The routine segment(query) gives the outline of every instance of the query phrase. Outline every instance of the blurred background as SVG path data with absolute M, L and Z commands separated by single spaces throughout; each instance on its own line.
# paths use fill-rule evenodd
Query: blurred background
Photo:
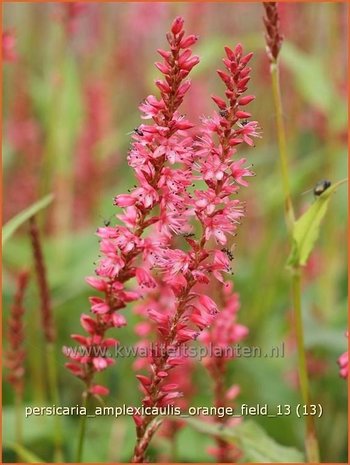
M 166 48 L 165 35 L 174 17 L 179 14 L 185 18 L 186 31 L 201 36 L 194 51 L 202 58 L 192 75 L 193 85 L 182 110 L 195 121 L 213 111 L 210 94 L 222 95 L 223 88 L 215 72 L 221 65 L 224 45 L 234 46 L 238 42 L 255 54 L 249 92 L 257 97 L 249 108 L 262 127 L 263 135 L 254 148 L 240 153 L 252 164 L 257 175 L 240 194 L 247 203 L 247 215 L 237 237 L 234 283 L 241 299 L 240 322 L 250 329 L 245 345 L 258 345 L 267 350 L 273 345 L 285 344 L 285 358 L 239 359 L 230 362 L 230 380 L 242 387 L 238 403 L 296 404 L 300 401 L 297 387 L 296 354 L 291 325 L 289 278 L 285 265 L 289 250 L 284 218 L 268 60 L 265 51 L 262 4 L 256 3 L 69 3 L 6 3 L 3 8 L 3 29 L 11 39 L 3 65 L 3 219 L 4 223 L 48 193 L 54 193 L 54 202 L 38 216 L 58 334 L 57 351 L 61 405 L 80 404 L 82 385 L 64 368 L 65 358 L 61 353 L 61 345 L 70 344 L 69 334 L 79 332 L 79 314 L 89 311 L 88 298 L 90 291 L 83 277 L 92 274 L 99 249 L 95 229 L 117 213 L 112 198 L 134 184 L 133 174 L 126 161 L 132 130 L 140 124 L 138 105 L 145 96 L 155 92 L 153 82 L 158 73 L 153 64 L 157 59 L 156 48 Z M 347 112 L 347 39 L 347 4 L 322 2 L 280 4 L 281 28 L 285 37 L 281 54 L 281 81 L 291 166 L 293 199 L 299 215 L 313 202 L 312 187 L 321 179 L 340 180 L 347 176 Z M 346 250 L 347 199 L 344 185 L 335 194 L 321 231 L 321 238 L 305 270 L 303 284 L 303 305 L 313 401 L 323 405 L 324 414 L 317 424 L 323 462 L 347 462 L 347 385 L 338 375 L 337 357 L 347 349 L 347 275 Z M 24 396 L 26 405 L 48 405 L 38 291 L 33 274 L 25 300 L 26 371 Z M 134 425 L 132 419 L 103 417 L 89 422 L 85 462 L 129 461 L 134 441 Z M 33 268 L 28 228 L 25 224 L 8 241 L 3 251 L 3 304 L 5 322 L 15 292 L 16 276 L 20 270 Z M 106 403 L 112 405 L 139 405 L 140 397 L 130 360 L 122 359 L 99 378 L 112 389 Z M 24 422 L 24 445 L 47 461 L 52 461 L 53 417 L 37 417 Z M 278 442 L 303 448 L 303 422 L 292 415 L 273 419 L 260 417 L 256 420 Z M 178 433 L 176 462 L 213 460 L 205 449 L 213 443 L 211 439 L 186 426 Z M 15 456 L 5 443 L 14 440 L 14 413 L 12 388 L 5 380 L 3 393 L 4 437 L 4 461 L 15 461 Z M 211 381 L 199 363 L 194 372 L 192 405 L 212 405 Z M 66 461 L 72 461 L 78 418 L 63 417 Z M 129 323 L 117 336 L 124 345 L 135 341 L 133 328 L 137 318 L 128 307 L 125 313 Z M 156 446 L 164 452 L 169 446 L 164 437 L 158 436 L 150 453 L 157 460 Z

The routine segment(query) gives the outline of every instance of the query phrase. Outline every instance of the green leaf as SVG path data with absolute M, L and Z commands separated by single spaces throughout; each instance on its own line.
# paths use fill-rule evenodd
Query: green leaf
M 329 188 L 321 195 L 316 198 L 314 202 L 304 214 L 294 223 L 293 232 L 293 245 L 292 250 L 287 262 L 287 266 L 303 266 L 305 265 L 319 235 L 320 227 L 322 221 L 326 213 L 331 196 L 341 184 L 347 181 L 346 179 L 335 184 Z
M 8 443 L 3 445 L 5 446 L 3 447 L 7 447 L 11 449 L 18 454 L 18 455 L 24 463 L 45 463 L 45 461 L 41 459 L 34 454 L 26 448 L 23 446 L 17 443 Z
M 4 245 L 7 240 L 11 237 L 16 230 L 30 218 L 41 210 L 46 207 L 51 203 L 53 199 L 53 195 L 49 194 L 40 200 L 36 202 L 12 218 L 3 226 L 2 231 L 2 245 Z
M 295 448 L 284 446 L 279 444 L 264 431 L 258 424 L 251 420 L 244 421 L 235 427 L 226 428 L 219 424 L 214 424 L 206 423 L 197 419 L 187 419 L 187 422 L 199 431 L 213 436 L 222 438 L 228 442 L 235 444 L 243 451 L 245 461 L 260 463 L 280 463 L 282 459 L 284 463 L 297 463 L 304 462 L 303 454 Z

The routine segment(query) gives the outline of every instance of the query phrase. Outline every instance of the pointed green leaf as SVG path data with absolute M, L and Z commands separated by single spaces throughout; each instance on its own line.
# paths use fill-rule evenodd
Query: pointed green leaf
M 41 210 L 46 207 L 51 203 L 53 199 L 53 195 L 49 194 L 43 198 L 33 204 L 12 218 L 3 226 L 2 231 L 2 246 L 9 239 L 16 230 L 30 218 Z
M 279 444 L 265 432 L 265 430 L 252 420 L 243 421 L 243 422 L 234 427 L 226 428 L 219 424 L 214 424 L 206 423 L 197 419 L 190 418 L 186 421 L 199 431 L 213 436 L 222 438 L 228 442 L 236 444 L 242 451 L 246 461 L 257 463 L 280 463 L 282 459 L 284 463 L 297 463 L 304 462 L 303 454 L 295 448 L 284 446 Z
M 342 184 L 348 180 L 342 180 L 330 187 L 321 195 L 317 197 L 312 205 L 308 209 L 295 223 L 293 229 L 293 247 L 287 263 L 290 266 L 303 266 L 305 265 L 319 235 L 320 227 L 322 221 L 326 213 L 331 196 L 341 184 Z
M 293 463 L 304 462 L 303 454 L 298 450 L 296 448 L 284 446 L 279 444 L 265 432 L 265 430 L 252 420 L 242 422 L 237 428 L 238 430 L 240 444 L 245 456 L 245 460 L 250 462 L 265 463 L 279 463 L 282 459 L 284 463 Z

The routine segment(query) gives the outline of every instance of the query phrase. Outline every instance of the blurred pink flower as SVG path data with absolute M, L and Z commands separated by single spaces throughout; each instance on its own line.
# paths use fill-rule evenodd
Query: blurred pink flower
M 348 351 L 347 351 L 341 355 L 338 359 L 338 363 L 340 371 L 339 372 L 339 373 L 342 378 L 347 379 L 348 375 Z M 347 338 L 348 336 L 348 331 L 346 334 Z
M 67 2 L 61 5 L 63 18 L 62 18 L 67 31 L 68 35 L 73 36 L 77 30 L 79 17 L 88 11 L 90 5 L 88 3 L 80 2 Z
M 4 62 L 11 62 L 16 61 L 18 57 L 15 49 L 16 43 L 16 38 L 13 32 L 8 30 L 2 32 L 2 57 Z

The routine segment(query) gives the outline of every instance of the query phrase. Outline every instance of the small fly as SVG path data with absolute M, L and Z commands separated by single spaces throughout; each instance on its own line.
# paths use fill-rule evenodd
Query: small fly
M 130 135 L 134 133 L 140 136 L 143 136 L 144 135 L 143 131 L 139 128 L 134 128 L 133 131 L 128 132 L 127 135 Z
M 318 182 L 317 182 L 313 190 L 313 192 L 315 196 L 319 196 L 325 192 L 331 185 L 331 181 L 327 180 L 322 180 Z
M 100 216 L 103 220 L 103 223 L 105 227 L 109 227 L 111 223 L 111 219 L 112 219 L 114 215 L 112 215 L 108 218 L 104 218 L 101 214 Z
M 227 248 L 222 248 L 221 251 L 225 253 L 231 262 L 234 258 L 234 256 L 231 250 Z
M 315 184 L 314 188 L 308 190 L 302 193 L 302 195 L 303 195 L 311 191 L 313 191 L 314 196 L 319 196 L 323 194 L 331 185 L 331 181 L 325 179 L 319 181 Z
M 237 122 L 237 125 L 241 128 L 242 128 L 248 124 L 249 122 L 248 118 L 247 120 L 246 118 L 245 120 L 243 120 L 239 122 Z

